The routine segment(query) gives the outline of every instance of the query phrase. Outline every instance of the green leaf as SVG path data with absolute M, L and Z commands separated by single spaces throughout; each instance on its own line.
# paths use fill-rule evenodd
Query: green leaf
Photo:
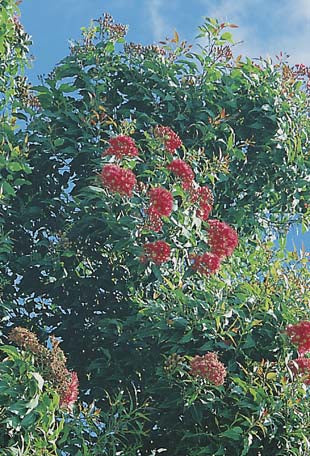
M 243 429 L 238 426 L 235 427 L 233 427 L 224 432 L 220 434 L 222 437 L 226 437 L 235 441 L 241 440 L 240 439 L 243 433 Z

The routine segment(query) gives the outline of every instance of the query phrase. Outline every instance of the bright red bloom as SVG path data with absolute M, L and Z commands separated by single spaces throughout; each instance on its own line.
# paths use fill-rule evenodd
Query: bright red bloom
M 71 380 L 69 385 L 63 396 L 60 399 L 60 406 L 65 407 L 71 409 L 78 397 L 79 391 L 78 386 L 79 388 L 79 384 L 78 377 L 76 372 L 72 372 L 71 375 Z
M 194 204 L 195 203 L 197 202 L 199 207 L 197 212 L 197 216 L 201 218 L 201 219 L 205 221 L 207 220 L 212 209 L 213 203 L 214 202 L 213 195 L 210 189 L 206 186 L 203 187 L 199 187 L 198 189 L 192 189 L 191 196 L 191 200 Z
M 155 135 L 156 136 L 161 139 L 162 139 L 166 150 L 171 153 L 175 153 L 173 152 L 178 148 L 182 146 L 182 142 L 178 135 L 169 127 L 161 126 L 157 126 L 154 131 Z
M 305 358 L 301 357 L 296 359 L 289 363 L 289 366 L 292 371 L 294 375 L 298 375 L 303 378 L 302 379 L 304 384 L 310 385 L 310 358 Z
M 219 361 L 216 353 L 209 352 L 202 356 L 197 355 L 190 361 L 191 373 L 192 375 L 204 378 L 208 380 L 212 383 L 217 386 L 223 385 L 225 378 L 227 374 L 224 364 Z
M 159 240 L 151 243 L 148 243 L 144 244 L 143 249 L 144 249 L 144 253 L 140 259 L 141 263 L 149 260 L 154 262 L 154 263 L 158 265 L 165 262 L 169 260 L 171 251 L 169 244 L 168 244 L 164 241 Z
M 150 190 L 149 195 L 150 195 L 151 207 L 149 210 L 161 217 L 162 216 L 168 216 L 171 214 L 173 206 L 173 196 L 169 191 L 162 187 L 158 187 Z
M 194 173 L 189 165 L 184 161 L 180 159 L 175 159 L 166 167 L 170 170 L 177 176 L 181 178 L 183 187 L 185 189 L 191 189 L 194 178 Z
M 298 347 L 298 351 L 301 356 L 309 352 L 310 350 L 310 321 L 302 321 L 294 325 L 290 325 L 285 329 L 292 342 Z
M 145 225 L 146 228 L 155 231 L 153 232 L 157 232 L 161 231 L 163 224 L 163 223 L 160 217 L 154 208 L 152 206 L 146 210 L 147 216 L 148 214 L 148 219 Z
M 208 220 L 209 227 L 208 232 L 209 243 L 211 248 L 211 252 L 221 257 L 229 256 L 232 254 L 238 243 L 238 236 L 235 230 L 225 223 L 218 220 Z
M 201 255 L 194 255 L 190 256 L 190 258 L 193 262 L 192 267 L 195 271 L 199 272 L 200 274 L 208 276 L 209 275 L 216 272 L 220 267 L 221 262 L 221 258 L 217 255 L 213 253 L 209 252 L 207 252 Z
M 105 151 L 103 155 L 114 155 L 118 158 L 122 158 L 124 156 L 137 156 L 139 153 L 134 141 L 132 138 L 124 135 L 120 135 L 109 140 L 109 146 L 107 150 Z
M 101 174 L 101 178 L 103 186 L 109 189 L 110 191 L 119 193 L 120 195 L 124 195 L 131 196 L 133 189 L 136 184 L 136 178 L 134 174 L 131 170 L 124 169 L 117 165 L 113 164 L 108 164 L 103 166 Z

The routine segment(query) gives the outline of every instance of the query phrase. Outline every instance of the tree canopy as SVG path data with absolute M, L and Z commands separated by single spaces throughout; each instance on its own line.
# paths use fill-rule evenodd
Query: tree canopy
M 307 72 L 303 67 L 233 55 L 233 26 L 207 17 L 193 46 L 176 36 L 158 45 L 145 46 L 126 42 L 126 28 L 107 14 L 82 31 L 82 40 L 73 44 L 69 53 L 39 85 L 31 87 L 21 76 L 20 63 L 25 61 L 29 39 L 14 15 L 14 1 L 1 6 L 1 28 L 5 28 L 0 90 L 10 113 L 3 111 L 2 148 L 1 270 L 3 337 L 0 395 L 3 454 L 89 455 L 154 455 L 163 452 L 173 456 L 230 455 L 307 455 L 309 450 L 310 325 L 309 321 L 308 256 L 286 251 L 284 238 L 291 225 L 299 221 L 306 229 L 309 222 L 309 114 Z M 280 247 L 276 249 L 270 236 L 277 232 Z M 80 405 L 75 405 L 77 381 L 79 385 Z M 16 62 L 13 70 L 7 61 Z

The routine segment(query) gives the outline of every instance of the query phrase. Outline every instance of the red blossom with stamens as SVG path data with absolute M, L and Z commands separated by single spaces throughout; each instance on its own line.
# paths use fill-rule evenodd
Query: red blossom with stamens
M 209 225 L 208 232 L 209 244 L 213 253 L 221 257 L 225 257 L 231 255 L 238 244 L 238 236 L 235 230 L 225 223 L 218 220 L 211 220 L 207 222 Z
M 121 195 L 131 196 L 133 189 L 136 184 L 136 178 L 134 174 L 131 170 L 124 169 L 117 165 L 113 164 L 108 164 L 103 166 L 101 174 L 101 178 L 103 186 L 109 189 L 110 191 L 118 193 Z
M 141 262 L 143 263 L 147 261 L 151 261 L 158 265 L 163 263 L 169 260 L 171 251 L 169 244 L 168 244 L 164 241 L 159 240 L 151 243 L 147 243 L 143 245 L 144 252 L 140 259 Z
M 149 229 L 155 232 L 160 232 L 162 228 L 163 224 L 163 223 L 160 217 L 154 208 L 152 206 L 146 210 L 146 214 L 148 215 L 148 218 L 145 224 L 145 228 Z
M 113 155 L 117 157 L 117 158 L 121 158 L 124 156 L 137 156 L 139 153 L 134 141 L 131 137 L 123 135 L 122 135 L 109 139 L 109 146 L 107 150 L 105 151 L 103 155 Z
M 227 374 L 224 364 L 219 361 L 216 353 L 209 352 L 202 356 L 196 355 L 190 362 L 190 366 L 191 370 L 190 373 L 194 376 L 205 378 L 215 385 L 218 386 L 223 385 Z
M 289 366 L 293 374 L 301 377 L 304 384 L 310 385 L 310 358 L 307 358 L 302 357 L 295 359 L 289 363 Z
M 213 195 L 209 187 L 205 186 L 204 187 L 200 187 L 197 189 L 192 188 L 191 195 L 191 201 L 194 203 L 198 203 L 198 207 L 197 214 L 198 217 L 205 221 L 208 219 L 209 215 L 212 210 L 214 200 Z
M 203 275 L 207 276 L 218 271 L 220 267 L 221 262 L 221 258 L 217 255 L 213 253 L 209 252 L 207 252 L 201 255 L 192 255 L 191 254 L 190 259 L 193 263 L 192 264 L 192 268 L 196 271 Z
M 60 406 L 72 409 L 72 408 L 78 397 L 79 391 L 78 386 L 79 388 L 79 383 L 77 373 L 75 372 L 71 372 L 71 380 L 69 385 L 63 396 L 60 399 Z
M 159 217 L 164 216 L 168 216 L 171 214 L 173 206 L 173 196 L 169 191 L 162 187 L 158 187 L 150 190 L 149 195 L 150 196 L 151 208 L 152 212 L 157 214 Z
M 184 161 L 180 159 L 175 159 L 166 167 L 171 171 L 177 176 L 181 178 L 183 188 L 187 190 L 191 188 L 194 178 L 194 173 L 189 165 Z
M 286 328 L 286 332 L 290 338 L 292 342 L 298 347 L 298 351 L 301 356 L 309 352 L 310 352 L 310 321 L 302 321 L 294 325 L 290 325 Z
M 169 127 L 161 126 L 157 126 L 154 130 L 154 132 L 155 136 L 162 140 L 164 144 L 165 149 L 170 153 L 174 153 L 176 149 L 182 146 L 182 142 L 178 135 Z

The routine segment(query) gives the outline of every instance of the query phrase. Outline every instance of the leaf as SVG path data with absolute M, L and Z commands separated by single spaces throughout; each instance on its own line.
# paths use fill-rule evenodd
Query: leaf
M 233 427 L 224 432 L 220 434 L 223 437 L 227 437 L 231 439 L 236 441 L 240 440 L 241 435 L 242 437 L 243 432 L 242 428 L 241 428 L 238 426 L 234 427 Z
M 58 138 L 54 140 L 53 144 L 57 147 L 63 145 L 65 141 L 63 138 Z
M 178 43 L 179 43 L 179 36 L 176 30 L 174 32 L 174 36 L 172 40 L 171 41 L 171 42 Z
M 39 390 L 42 391 L 44 383 L 44 380 L 41 375 L 37 372 L 32 372 L 31 374 L 36 380 L 37 381 Z

